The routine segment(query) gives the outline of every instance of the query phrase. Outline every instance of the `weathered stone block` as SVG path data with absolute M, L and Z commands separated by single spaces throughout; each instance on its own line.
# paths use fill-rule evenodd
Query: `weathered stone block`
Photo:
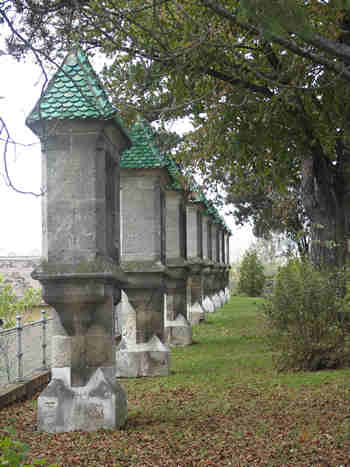
M 223 290 L 220 290 L 219 295 L 220 300 L 221 304 L 222 307 L 226 302 L 226 299 L 225 294 Z
M 39 431 L 53 433 L 73 431 L 77 430 L 94 431 L 100 428 L 109 428 L 122 427 L 125 423 L 127 416 L 127 400 L 125 392 L 112 376 L 114 372 L 107 368 L 99 368 L 93 375 L 86 386 L 73 388 L 68 385 L 63 379 L 53 379 L 41 394 L 38 399 L 38 427 Z
M 215 311 L 220 308 L 221 308 L 221 303 L 219 295 L 216 292 L 211 298 L 215 308 Z
M 169 345 L 174 346 L 178 345 L 183 346 L 192 344 L 192 327 L 190 323 L 186 319 L 183 315 L 179 314 L 175 320 L 171 321 L 165 321 L 165 342 Z
M 195 302 L 192 306 L 191 304 L 190 317 L 190 322 L 192 325 L 197 324 L 202 320 L 206 319 L 205 318 L 205 312 L 200 303 L 199 302 Z
M 215 307 L 214 304 L 209 296 L 206 296 L 203 301 L 202 304 L 203 308 L 205 311 L 206 312 L 211 313 L 215 311 Z
M 116 369 L 117 377 L 127 377 L 160 376 L 165 376 L 169 375 L 170 361 L 170 350 L 168 346 L 163 344 L 157 336 L 153 336 L 148 342 L 136 344 L 128 344 L 123 338 L 116 353 Z

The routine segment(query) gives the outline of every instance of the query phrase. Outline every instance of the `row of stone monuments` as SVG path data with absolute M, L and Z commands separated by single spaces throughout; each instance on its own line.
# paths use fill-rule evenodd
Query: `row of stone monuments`
M 56 310 L 52 343 L 52 380 L 40 396 L 38 403 L 38 424 L 41 431 L 54 432 L 118 427 L 124 425 L 127 414 L 127 398 L 115 377 L 168 375 L 170 370 L 170 345 L 189 345 L 192 340 L 192 324 L 204 319 L 205 313 L 213 311 L 228 300 L 229 237 L 231 233 L 213 207 L 193 184 L 191 189 L 173 159 L 160 153 L 154 141 L 151 129 L 142 119 L 138 119 L 129 134 L 125 129 L 84 53 L 78 49 L 68 55 L 27 119 L 27 124 L 41 140 L 42 149 L 43 202 L 43 260 L 32 276 L 42 284 L 44 300 Z

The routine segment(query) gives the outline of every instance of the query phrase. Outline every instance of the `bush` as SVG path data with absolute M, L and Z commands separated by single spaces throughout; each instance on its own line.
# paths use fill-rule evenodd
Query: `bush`
M 264 269 L 263 265 L 259 259 L 256 250 L 248 250 L 245 254 L 240 265 L 239 270 L 238 293 L 253 297 L 260 296 L 263 292 L 265 281 Z
M 25 289 L 23 297 L 18 298 L 12 286 L 6 282 L 0 274 L 0 318 L 4 321 L 3 327 L 6 328 L 15 326 L 16 322 L 16 316 L 21 315 L 28 309 L 32 308 L 32 307 L 41 303 L 41 291 L 30 288 Z
M 32 307 L 41 303 L 41 291 L 30 288 L 25 289 L 23 297 L 18 298 L 12 286 L 6 282 L 0 274 L 0 319 L 1 329 L 10 328 L 16 326 L 16 315 L 22 315 L 27 309 L 31 309 Z M 0 333 L 0 373 L 4 372 L 6 374 L 8 382 L 10 382 L 11 364 L 9 356 L 9 343 L 11 339 L 9 334 Z
M 336 368 L 350 363 L 350 338 L 345 324 L 349 315 L 347 301 L 342 296 L 344 277 L 341 273 L 331 275 L 316 269 L 309 263 L 292 260 L 285 266 L 280 268 L 275 284 L 273 294 L 266 299 L 264 309 L 268 319 L 272 333 L 272 341 L 278 355 L 276 362 L 277 369 L 311 370 L 312 371 L 329 368 Z
M 45 459 L 38 460 L 34 460 L 33 464 L 24 464 L 23 462 L 27 459 L 28 455 L 27 453 L 29 448 L 26 444 L 16 440 L 11 439 L 8 435 L 0 439 L 0 467 L 6 467 L 4 466 L 13 467 L 33 467 L 39 465 L 47 465 Z M 4 430 L 12 435 L 16 435 L 16 431 L 12 428 L 8 428 Z M 58 467 L 53 464 L 47 467 Z

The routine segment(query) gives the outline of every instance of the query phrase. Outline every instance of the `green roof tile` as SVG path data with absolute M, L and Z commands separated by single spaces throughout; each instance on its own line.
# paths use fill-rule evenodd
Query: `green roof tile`
M 133 144 L 131 148 L 123 153 L 121 161 L 121 168 L 135 169 L 142 168 L 161 168 L 166 167 L 165 159 L 163 157 L 155 144 L 151 127 L 139 117 L 129 133 Z
M 65 59 L 63 64 L 50 81 L 46 89 L 27 119 L 28 126 L 37 121 L 57 119 L 63 120 L 70 119 L 97 119 L 108 120 L 117 117 L 117 111 L 110 102 L 97 75 L 93 69 L 87 57 L 84 52 L 80 50 L 76 50 L 69 53 Z
M 146 121 L 139 117 L 129 133 L 133 144 L 131 148 L 123 153 L 121 161 L 121 168 L 128 169 L 155 168 L 166 168 L 171 178 L 171 184 L 167 187 L 170 189 L 180 190 L 182 188 L 178 181 L 178 178 L 181 174 L 178 166 L 174 160 L 170 157 L 161 153 L 156 144 L 151 126 Z

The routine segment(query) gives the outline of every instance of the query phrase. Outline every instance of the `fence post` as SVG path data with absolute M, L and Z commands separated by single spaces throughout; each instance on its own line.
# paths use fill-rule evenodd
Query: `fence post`
M 46 314 L 46 310 L 42 310 L 42 364 L 43 370 L 47 370 L 46 351 L 47 346 L 46 339 L 46 329 L 47 321 Z
M 22 356 L 23 358 L 22 347 L 22 332 L 23 328 L 21 325 L 21 316 L 17 314 L 16 319 L 17 340 L 17 357 L 18 361 L 17 372 L 17 377 L 16 379 L 18 382 L 23 381 L 23 363 Z

